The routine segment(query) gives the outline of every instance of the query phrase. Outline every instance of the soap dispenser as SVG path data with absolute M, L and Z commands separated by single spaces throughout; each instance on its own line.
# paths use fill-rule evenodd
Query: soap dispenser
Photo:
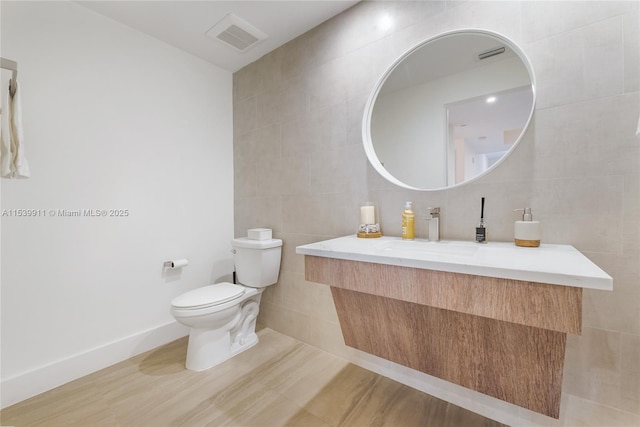
M 412 202 L 406 202 L 404 210 L 402 214 L 402 239 L 409 240 L 415 240 L 415 215 L 412 209 Z
M 541 238 L 541 225 L 539 221 L 533 221 L 531 208 L 527 207 L 526 208 L 514 209 L 514 212 L 519 211 L 523 211 L 523 216 L 521 221 L 515 221 L 514 234 L 515 245 L 523 247 L 539 247 Z

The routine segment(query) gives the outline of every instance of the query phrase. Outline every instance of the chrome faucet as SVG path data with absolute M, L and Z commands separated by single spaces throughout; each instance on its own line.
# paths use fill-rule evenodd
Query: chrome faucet
M 428 214 L 427 221 L 429 222 L 428 229 L 428 241 L 439 241 L 440 239 L 439 223 L 440 215 L 440 207 L 427 208 L 427 216 Z

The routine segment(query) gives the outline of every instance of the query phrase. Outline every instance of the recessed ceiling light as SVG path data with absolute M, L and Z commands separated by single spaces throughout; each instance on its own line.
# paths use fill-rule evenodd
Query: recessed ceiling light
M 493 103 L 495 102 L 497 98 L 495 96 L 491 96 L 486 99 L 487 104 L 488 103 Z

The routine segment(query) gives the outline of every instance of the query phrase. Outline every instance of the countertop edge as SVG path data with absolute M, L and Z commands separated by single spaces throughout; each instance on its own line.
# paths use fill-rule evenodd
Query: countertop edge
M 493 266 L 485 266 L 474 264 L 466 264 L 462 262 L 452 262 L 401 258 L 365 253 L 338 251 L 327 249 L 310 248 L 307 246 L 323 243 L 318 242 L 307 245 L 296 246 L 297 254 L 364 262 L 430 270 L 499 278 L 581 288 L 608 291 L 613 290 L 613 279 L 602 270 L 602 276 L 584 276 L 573 274 L 564 274 L 553 272 L 505 268 Z M 586 261 L 594 265 L 589 259 L 570 245 L 554 245 L 560 247 L 564 246 L 570 247 L 583 256 Z

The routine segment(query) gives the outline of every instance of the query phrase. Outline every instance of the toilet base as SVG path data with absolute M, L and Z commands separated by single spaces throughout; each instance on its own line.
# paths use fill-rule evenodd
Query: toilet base
M 186 368 L 193 371 L 201 371 L 209 369 L 254 346 L 258 343 L 258 339 L 255 328 L 262 291 L 261 289 L 254 295 L 243 302 L 237 315 L 226 326 L 216 329 L 208 329 L 192 328 L 190 332 L 187 351 Z
M 226 336 L 220 337 L 216 340 L 207 342 L 203 345 L 198 346 L 201 337 L 206 340 L 205 334 L 198 334 L 198 338 L 193 339 L 195 330 L 190 333 L 185 366 L 188 370 L 195 371 L 203 371 L 218 365 L 240 353 L 256 345 L 259 341 L 256 332 L 249 335 L 243 345 L 230 343 L 230 335 L 227 331 Z

